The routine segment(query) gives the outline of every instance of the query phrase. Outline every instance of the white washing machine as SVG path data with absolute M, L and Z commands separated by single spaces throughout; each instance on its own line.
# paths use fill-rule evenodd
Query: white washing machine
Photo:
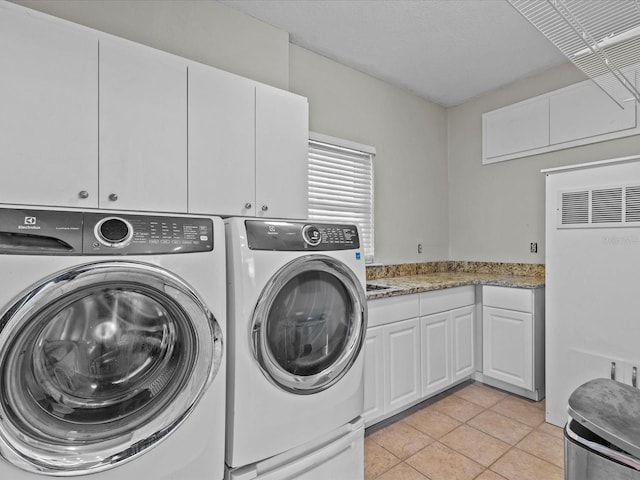
M 218 480 L 224 477 L 225 361 L 223 350 L 226 310 L 226 286 L 224 226 L 219 218 L 0 208 L 0 479 L 39 480 L 49 476 L 65 476 L 95 480 L 138 480 L 146 478 L 161 480 Z
M 364 429 L 359 417 L 363 408 L 363 360 L 362 347 L 366 330 L 365 266 L 357 227 L 353 225 L 323 224 L 255 219 L 232 218 L 226 220 L 228 291 L 228 356 L 226 461 L 228 478 L 238 479 L 269 478 L 279 479 L 292 478 L 346 478 L 339 465 L 351 465 L 355 468 L 349 479 L 356 480 L 363 476 L 362 442 Z M 340 461 L 332 461 L 330 453 L 337 450 L 342 452 Z M 311 471 L 321 472 L 314 476 Z

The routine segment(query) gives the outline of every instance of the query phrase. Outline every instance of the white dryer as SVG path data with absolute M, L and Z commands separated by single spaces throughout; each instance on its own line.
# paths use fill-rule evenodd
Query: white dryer
M 264 478 L 307 478 L 300 472 L 314 469 L 305 463 L 307 458 L 316 463 L 329 461 L 313 454 L 331 444 L 331 439 L 346 438 L 351 454 L 347 462 L 355 465 L 354 480 L 361 476 L 363 429 L 359 420 L 363 407 L 363 360 L 362 347 L 366 330 L 365 266 L 356 225 L 318 224 L 272 220 L 232 218 L 226 220 L 228 291 L 228 356 L 226 460 L 229 478 L 263 478 L 256 473 L 262 468 L 286 469 L 289 473 Z M 338 478 L 327 465 L 319 469 L 323 476 L 310 478 Z M 286 460 L 289 456 L 303 467 L 294 474 Z
M 39 480 L 52 475 L 95 480 L 220 480 L 224 474 L 225 366 L 222 341 L 225 333 L 226 289 L 224 226 L 220 218 L 0 208 L 0 479 Z

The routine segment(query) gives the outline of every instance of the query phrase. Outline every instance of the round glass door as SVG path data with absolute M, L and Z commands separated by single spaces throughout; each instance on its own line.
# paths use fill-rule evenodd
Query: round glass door
M 63 475 L 91 473 L 105 469 L 127 460 L 153 446 L 176 428 L 191 411 L 216 373 L 221 361 L 222 347 L 221 331 L 208 309 L 182 280 L 157 267 L 131 262 L 104 262 L 85 265 L 58 275 L 29 290 L 0 320 L 0 454 L 24 470 Z
M 344 375 L 354 363 L 361 349 L 366 329 L 366 304 L 364 292 L 359 280 L 351 270 L 342 263 L 326 256 L 309 256 L 297 259 L 284 266 L 272 279 L 263 291 L 254 312 L 252 333 L 254 354 L 263 372 L 269 380 L 285 390 L 300 394 L 314 393 L 330 387 Z

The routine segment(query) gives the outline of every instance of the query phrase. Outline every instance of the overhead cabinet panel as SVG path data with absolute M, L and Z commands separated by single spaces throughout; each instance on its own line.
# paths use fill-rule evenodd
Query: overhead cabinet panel
M 256 90 L 256 212 L 258 216 L 281 218 L 306 218 L 308 205 L 307 192 L 308 152 L 308 106 L 307 99 L 266 85 L 257 85 Z
M 171 212 L 187 212 L 187 64 L 178 57 L 115 37 L 106 36 L 100 39 L 100 109 L 99 113 L 100 135 L 100 207 L 129 210 L 147 210 Z
M 193 64 L 189 66 L 188 83 L 188 104 L 189 130 L 188 134 L 189 178 L 189 212 L 194 213 L 243 216 L 254 215 L 255 180 L 255 84 L 249 80 L 226 72 L 202 65 Z
M 483 115 L 483 131 L 484 139 L 483 143 L 485 163 L 491 163 L 491 158 L 499 162 L 499 157 L 517 152 L 524 152 L 547 146 L 549 142 L 549 102 L 547 97 L 537 97 L 530 100 L 518 103 Z
M 98 39 L 90 31 L 74 28 L 62 22 L 54 21 L 0 4 L 0 130 L 2 137 L 0 144 L 0 157 L 5 168 L 0 178 L 0 202 L 17 204 L 97 207 L 98 178 L 96 169 L 98 152 Z
M 589 80 L 575 85 L 570 88 L 562 89 L 550 95 L 550 144 L 555 144 L 597 136 L 634 128 L 636 127 L 636 100 L 626 102 L 623 109 L 616 103 L 595 84 Z

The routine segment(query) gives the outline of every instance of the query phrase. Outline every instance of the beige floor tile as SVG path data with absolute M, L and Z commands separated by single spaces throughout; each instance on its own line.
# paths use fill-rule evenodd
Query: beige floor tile
M 541 399 L 543 400 L 534 403 L 535 406 L 542 410 L 546 412 L 546 399 Z
M 460 454 L 440 443 L 436 442 L 426 447 L 416 454 L 406 460 L 407 463 L 432 480 L 471 480 L 478 476 L 485 469 L 481 465 Z
M 483 473 L 478 476 L 475 480 L 506 480 L 501 476 L 496 473 L 491 471 L 492 470 L 485 470 Z
M 513 419 L 504 416 L 490 410 L 487 410 L 470 420 L 467 424 L 502 441 L 512 445 L 516 444 L 532 431 L 532 428 Z
M 563 439 L 535 430 L 524 438 L 521 442 L 517 444 L 517 447 L 524 451 L 549 462 L 563 469 L 564 461 L 564 448 Z
M 464 388 L 454 393 L 455 395 L 485 408 L 489 408 L 507 396 L 507 394 L 498 390 L 483 385 L 479 383 L 475 383 Z
M 545 422 L 538 427 L 537 430 L 543 433 L 559 438 L 563 439 L 564 437 L 563 428 Z
M 516 420 L 532 427 L 536 427 L 543 423 L 545 419 L 545 412 L 536 406 L 535 402 L 519 398 L 509 396 L 499 402 L 490 409 L 496 412 Z
M 440 439 L 440 442 L 454 450 L 472 459 L 487 468 L 512 447 L 510 445 L 480 431 L 466 425 L 462 425 Z
M 369 438 L 365 439 L 364 453 L 365 461 L 365 480 L 373 480 L 394 466 L 398 464 L 401 460 Z
M 368 438 L 372 440 L 392 453 L 399 458 L 404 459 L 414 454 L 426 446 L 434 442 L 435 440 L 419 430 L 404 422 L 397 422 L 370 435 Z
M 491 466 L 491 470 L 510 480 L 563 480 L 564 476 L 562 469 L 550 463 L 531 455 L 516 448 L 513 448 Z
M 455 395 L 450 395 L 432 405 L 432 408 L 441 412 L 461 422 L 465 422 L 474 417 L 483 411 L 485 408 Z
M 429 480 L 429 479 L 407 464 L 403 462 L 393 467 L 388 471 L 379 477 L 375 480 Z
M 403 421 L 433 438 L 437 439 L 450 432 L 462 423 L 430 407 L 426 407 L 405 418 Z

